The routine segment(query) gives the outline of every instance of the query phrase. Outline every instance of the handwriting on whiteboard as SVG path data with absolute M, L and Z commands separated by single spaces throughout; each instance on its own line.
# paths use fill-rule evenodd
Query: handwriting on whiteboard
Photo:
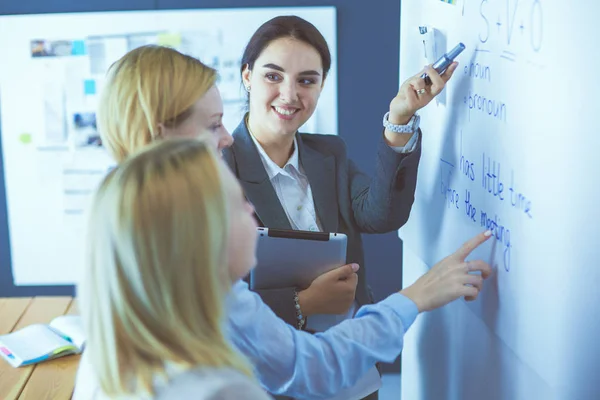
M 541 0 L 481 0 L 478 11 L 480 21 L 478 38 L 481 43 L 485 44 L 491 41 L 496 41 L 508 47 L 514 46 L 516 44 L 529 47 L 533 52 L 538 52 L 542 49 L 543 35 L 543 12 Z

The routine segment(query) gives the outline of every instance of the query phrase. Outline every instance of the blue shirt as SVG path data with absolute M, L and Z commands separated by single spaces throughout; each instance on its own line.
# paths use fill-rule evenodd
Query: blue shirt
M 240 281 L 234 285 L 228 300 L 228 335 L 237 348 L 250 359 L 264 388 L 270 392 L 300 398 L 322 398 L 331 397 L 339 391 L 354 385 L 359 378 L 378 362 L 393 362 L 402 351 L 404 334 L 413 323 L 418 313 L 418 309 L 413 301 L 398 293 L 391 295 L 379 303 L 361 307 L 354 318 L 344 321 L 322 333 L 311 334 L 297 330 L 276 316 L 255 292 L 250 291 L 246 282 Z

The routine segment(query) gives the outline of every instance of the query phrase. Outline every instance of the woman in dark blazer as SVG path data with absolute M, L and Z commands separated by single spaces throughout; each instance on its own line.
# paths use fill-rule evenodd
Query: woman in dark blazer
M 258 291 L 263 300 L 281 318 L 300 329 L 321 330 L 353 315 L 359 306 L 373 302 L 365 277 L 364 258 L 361 233 L 383 233 L 399 229 L 408 219 L 414 198 L 421 142 L 416 111 L 426 105 L 441 91 L 456 68 L 455 63 L 441 76 L 430 67 L 425 70 L 434 84 L 426 86 L 419 73 L 405 82 L 391 103 L 382 127 L 373 129 L 372 135 L 379 144 L 374 178 L 363 174 L 348 156 L 344 142 L 339 136 L 297 133 L 299 129 L 313 114 L 331 64 L 331 58 L 327 44 L 320 32 L 309 22 L 294 16 L 275 17 L 261 26 L 249 41 L 242 58 L 242 80 L 248 93 L 249 111 L 233 133 L 234 144 L 223 152 L 225 159 L 240 181 L 249 200 L 253 203 L 260 224 L 270 228 L 342 232 L 348 236 L 347 265 L 318 277 L 308 289 L 290 288 Z
M 339 136 L 298 133 L 298 129 L 312 116 L 331 64 L 331 57 L 325 39 L 311 23 L 295 16 L 282 16 L 268 21 L 258 29 L 248 43 L 242 58 L 242 79 L 249 96 L 249 111 L 233 133 L 234 142 L 231 148 L 224 150 L 224 157 L 242 183 L 248 199 L 254 204 L 260 224 L 271 228 L 313 230 L 345 233 L 348 237 L 347 263 L 360 265 L 355 283 L 350 265 L 322 282 L 317 279 L 309 289 L 295 293 L 296 288 L 258 291 L 262 298 L 279 316 L 291 324 L 303 328 L 310 327 L 311 314 L 344 314 L 355 305 L 359 306 L 373 302 L 366 281 L 361 233 L 384 233 L 399 229 L 407 220 L 413 203 L 421 142 L 416 111 L 429 103 L 442 89 L 456 67 L 456 62 L 441 76 L 431 68 L 426 68 L 433 84 L 427 87 L 420 76 L 423 71 L 406 81 L 390 104 L 389 112 L 384 117 L 387 127 L 374 128 L 373 138 L 379 141 L 375 175 L 370 177 L 361 172 L 347 154 L 345 143 Z M 337 302 L 333 299 L 341 294 L 345 302 Z M 348 296 L 348 291 L 353 292 L 354 282 L 356 286 L 355 296 Z

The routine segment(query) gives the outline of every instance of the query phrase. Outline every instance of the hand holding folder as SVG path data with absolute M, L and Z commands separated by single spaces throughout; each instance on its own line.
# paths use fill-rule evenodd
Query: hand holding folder
M 296 287 L 300 289 L 307 289 L 315 279 L 323 274 L 346 264 L 346 257 L 347 235 L 340 233 L 332 233 L 286 230 L 281 230 L 259 227 L 258 230 L 259 234 L 257 248 L 257 264 L 250 276 L 250 286 L 253 290 L 274 289 L 289 287 Z

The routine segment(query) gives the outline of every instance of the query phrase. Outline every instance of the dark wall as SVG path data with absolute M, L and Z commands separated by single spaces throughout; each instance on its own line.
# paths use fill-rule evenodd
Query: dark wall
M 293 2 L 270 0 L 92 0 L 81 1 L 53 0 L 1 0 L 0 5 L 0 15 L 18 14 L 167 9 L 197 8 L 264 7 L 291 6 L 320 6 L 331 5 L 337 7 L 338 69 L 338 88 L 339 134 L 346 140 L 351 156 L 364 171 L 372 173 L 375 165 L 376 143 L 382 131 L 381 120 L 398 88 L 398 65 L 400 1 L 326 0 L 297 0 Z M 401 287 L 401 243 L 395 232 L 383 235 L 364 235 L 368 279 L 378 301 Z M 2 156 L 0 146 L 0 297 L 44 295 L 73 295 L 73 287 L 15 287 L 12 278 Z

